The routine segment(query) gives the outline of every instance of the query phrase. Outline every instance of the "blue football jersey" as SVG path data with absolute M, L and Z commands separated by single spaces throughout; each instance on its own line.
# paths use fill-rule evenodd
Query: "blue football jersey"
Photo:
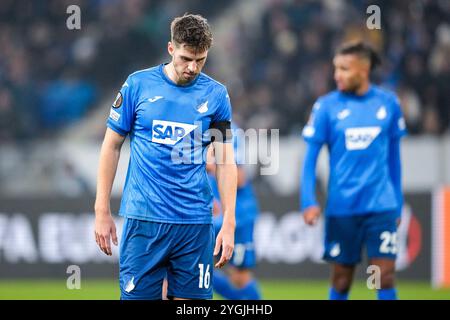
M 189 85 L 180 86 L 169 79 L 164 72 L 164 64 L 161 65 L 133 73 L 126 79 L 111 108 L 107 126 L 121 135 L 130 135 L 130 159 L 119 214 L 122 216 L 150 221 L 183 224 L 197 224 L 212 223 L 212 192 L 208 182 L 205 166 L 206 147 L 211 142 L 207 131 L 214 122 L 231 121 L 231 106 L 226 87 L 201 72 Z
M 241 225 L 247 222 L 254 221 L 259 213 L 259 206 L 250 180 L 247 180 L 245 184 L 237 189 L 235 215 L 237 225 Z M 235 131 L 240 129 L 232 123 L 233 139 L 234 152 L 236 163 L 239 165 L 244 163 L 245 150 L 239 135 Z M 220 202 L 220 197 L 215 176 L 208 174 L 209 180 L 215 198 Z M 222 216 L 218 219 L 221 220 Z
M 399 205 L 390 176 L 388 162 L 390 140 L 405 135 L 406 131 L 405 124 L 398 99 L 395 94 L 372 84 L 367 93 L 361 96 L 338 91 L 334 91 L 318 99 L 314 106 L 310 119 L 303 131 L 305 141 L 328 145 L 330 172 L 326 214 L 332 216 L 363 214 L 393 210 L 397 209 Z

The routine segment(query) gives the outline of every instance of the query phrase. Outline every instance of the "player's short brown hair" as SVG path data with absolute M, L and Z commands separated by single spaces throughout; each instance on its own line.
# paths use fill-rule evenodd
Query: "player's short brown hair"
M 381 64 L 381 60 L 377 52 L 369 45 L 361 41 L 350 41 L 352 42 L 347 42 L 341 45 L 336 51 L 336 55 L 340 55 L 353 54 L 360 56 L 360 57 L 368 59 L 370 63 L 370 69 L 372 70 L 376 68 L 377 66 Z
M 171 26 L 171 41 L 178 45 L 184 44 L 187 46 L 191 47 L 195 50 L 201 52 L 208 50 L 211 47 L 213 39 L 211 30 L 209 25 L 206 19 L 200 15 L 191 14 L 185 13 L 182 17 L 177 17 L 172 21 Z

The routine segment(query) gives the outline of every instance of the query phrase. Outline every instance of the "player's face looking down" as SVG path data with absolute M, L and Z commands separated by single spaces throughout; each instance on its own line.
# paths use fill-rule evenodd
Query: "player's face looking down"
M 334 68 L 334 77 L 338 90 L 345 92 L 361 94 L 368 85 L 370 68 L 370 62 L 366 59 L 355 54 L 337 54 L 333 60 Z
M 197 75 L 201 72 L 207 58 L 208 51 L 200 52 L 191 47 L 187 46 L 184 44 L 177 44 L 173 42 L 169 42 L 168 47 L 169 54 L 172 56 L 172 62 L 175 73 L 176 79 L 177 84 L 186 84 L 195 79 Z

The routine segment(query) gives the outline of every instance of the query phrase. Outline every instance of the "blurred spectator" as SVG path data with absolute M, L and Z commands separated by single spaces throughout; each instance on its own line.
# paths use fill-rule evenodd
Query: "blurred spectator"
M 80 80 L 73 74 L 68 72 L 60 79 L 51 81 L 42 93 L 42 104 L 40 116 L 43 129 L 51 130 L 58 129 L 65 125 L 75 121 L 80 120 L 94 100 L 96 95 L 95 87 L 88 82 Z

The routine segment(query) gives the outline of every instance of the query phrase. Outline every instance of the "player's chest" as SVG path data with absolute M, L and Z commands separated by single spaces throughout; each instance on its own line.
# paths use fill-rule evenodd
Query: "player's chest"
M 386 103 L 380 100 L 369 101 L 371 102 L 347 101 L 339 104 L 333 111 L 331 115 L 331 129 L 337 134 L 341 133 L 341 134 L 350 129 L 359 128 L 376 128 L 381 131 L 385 131 L 388 130 L 393 117 Z
M 393 116 L 390 111 L 387 105 L 381 101 L 376 100 L 371 102 L 348 101 L 339 106 L 334 111 L 331 117 L 331 136 L 335 142 L 345 142 L 346 148 L 350 150 L 359 150 L 364 149 L 374 141 L 387 136 Z
M 210 100 L 207 94 L 198 93 L 194 94 L 190 94 L 185 92 L 175 91 L 171 92 L 154 90 L 148 90 L 139 96 L 135 111 L 135 130 L 141 130 L 153 135 L 164 137 L 172 136 L 174 139 L 176 135 L 184 135 L 187 131 L 191 131 L 195 128 L 204 132 L 209 128 L 213 113 L 214 101 L 208 101 Z

